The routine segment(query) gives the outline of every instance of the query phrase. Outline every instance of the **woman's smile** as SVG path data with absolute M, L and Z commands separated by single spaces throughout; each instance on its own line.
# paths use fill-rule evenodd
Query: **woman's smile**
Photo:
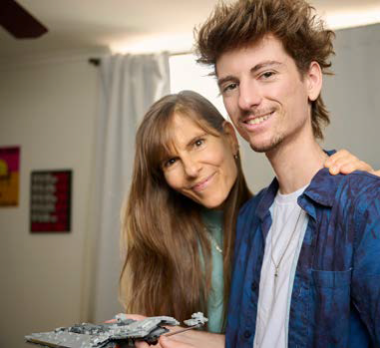
M 197 192 L 203 191 L 205 189 L 211 184 L 213 178 L 216 173 L 214 171 L 214 173 L 207 177 L 203 180 L 200 180 L 199 182 L 192 186 L 192 189 Z

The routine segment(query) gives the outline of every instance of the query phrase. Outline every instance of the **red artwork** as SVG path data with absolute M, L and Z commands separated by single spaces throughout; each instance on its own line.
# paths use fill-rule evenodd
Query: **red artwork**
M 54 171 L 33 171 L 31 175 L 31 193 L 30 216 L 30 224 L 31 232 L 69 232 L 71 227 L 71 198 L 72 170 L 56 170 Z

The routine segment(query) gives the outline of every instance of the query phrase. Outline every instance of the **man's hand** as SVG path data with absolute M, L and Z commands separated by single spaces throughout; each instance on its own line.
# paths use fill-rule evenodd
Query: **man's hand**
M 216 334 L 200 331 L 190 330 L 171 337 L 165 337 L 164 335 L 160 337 L 158 344 L 153 347 L 157 348 L 220 348 L 224 348 L 225 344 L 225 336 L 220 334 Z M 136 348 L 147 348 L 150 346 L 145 342 L 136 342 L 135 345 Z
M 157 344 L 153 346 L 149 346 L 146 342 L 135 342 L 135 347 L 138 348 L 147 348 L 151 347 L 160 348 L 197 348 L 193 345 L 188 343 L 186 343 L 180 340 L 176 340 L 175 338 L 171 338 L 163 336 L 161 336 Z
M 196 348 L 194 345 L 186 343 L 179 341 L 174 338 L 164 337 L 166 336 L 161 336 L 159 340 L 159 344 L 160 344 L 162 348 Z

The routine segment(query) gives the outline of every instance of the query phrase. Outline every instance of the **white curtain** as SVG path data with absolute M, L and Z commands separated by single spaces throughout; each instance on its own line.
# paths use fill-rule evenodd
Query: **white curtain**
M 91 257 L 94 261 L 93 274 L 91 283 L 93 288 L 89 289 L 93 296 L 90 307 L 90 318 L 95 322 L 101 322 L 120 312 L 122 308 L 118 301 L 118 282 L 121 265 L 121 261 L 119 253 L 120 211 L 124 197 L 129 188 L 133 165 L 135 133 L 141 119 L 152 103 L 170 91 L 169 76 L 169 64 L 168 53 L 149 55 L 114 55 L 102 59 L 100 67 L 101 83 L 101 111 L 98 119 L 95 161 L 96 165 L 93 219 L 95 223 L 94 231 L 91 230 L 93 251 Z

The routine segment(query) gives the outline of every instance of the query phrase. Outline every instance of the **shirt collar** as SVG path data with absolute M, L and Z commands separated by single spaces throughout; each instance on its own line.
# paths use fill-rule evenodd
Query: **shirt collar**
M 344 176 L 340 174 L 336 175 L 330 175 L 328 168 L 323 168 L 314 176 L 310 184 L 305 191 L 304 195 L 308 197 L 312 200 L 320 204 L 328 207 L 332 207 L 334 200 L 338 184 L 339 184 Z
M 265 215 L 269 213 L 269 210 L 271 206 L 272 205 L 278 190 L 279 186 L 278 182 L 276 178 L 274 178 L 270 185 L 263 191 L 263 195 L 258 204 L 256 211 L 257 216 L 262 220 L 264 220 Z
M 340 174 L 334 176 L 330 174 L 328 168 L 323 168 L 317 172 L 317 173 L 313 178 L 310 184 L 303 193 L 300 198 L 305 196 L 319 204 L 329 207 L 333 204 L 337 186 L 344 176 Z M 278 181 L 275 177 L 271 184 L 264 191 L 256 210 L 257 216 L 262 220 L 264 219 L 265 215 L 269 213 L 269 209 L 273 203 L 279 187 Z

